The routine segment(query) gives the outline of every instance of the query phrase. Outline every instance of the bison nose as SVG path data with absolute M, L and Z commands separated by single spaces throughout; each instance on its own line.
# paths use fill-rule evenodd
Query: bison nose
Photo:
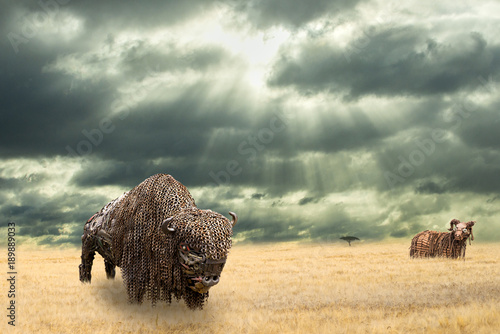
M 216 285 L 219 281 L 219 277 L 218 275 L 215 275 L 211 276 L 204 276 L 202 280 L 203 285 L 207 287 L 210 287 Z

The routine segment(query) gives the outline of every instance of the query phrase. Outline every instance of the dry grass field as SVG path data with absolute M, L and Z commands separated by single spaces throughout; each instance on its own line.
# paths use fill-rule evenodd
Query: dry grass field
M 409 242 L 355 243 L 350 248 L 347 243 L 319 244 L 284 243 L 272 245 L 246 245 L 233 247 L 219 284 L 211 290 L 211 296 L 202 311 L 189 311 L 183 303 L 161 304 L 154 308 L 148 303 L 141 305 L 128 305 L 119 272 L 115 281 L 106 281 L 103 262 L 100 256 L 95 257 L 92 284 L 81 284 L 78 277 L 79 249 L 32 251 L 18 250 L 17 313 L 17 327 L 7 326 L 7 317 L 2 316 L 2 333 L 205 333 L 470 333 L 500 333 L 500 244 L 482 244 L 477 242 L 468 247 L 466 261 L 441 259 L 413 260 L 408 257 Z M 7 282 L 2 278 L 1 289 L 4 313 L 7 305 Z M 5 274 L 7 266 L 3 258 L 0 262 Z

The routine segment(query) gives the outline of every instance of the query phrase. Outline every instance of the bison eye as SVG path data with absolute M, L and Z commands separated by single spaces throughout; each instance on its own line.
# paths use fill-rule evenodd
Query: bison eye
M 468 233 L 468 231 L 465 227 L 462 231 L 464 233 Z

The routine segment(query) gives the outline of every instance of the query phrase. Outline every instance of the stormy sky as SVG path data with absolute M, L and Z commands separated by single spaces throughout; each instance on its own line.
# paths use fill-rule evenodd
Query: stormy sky
M 0 214 L 5 232 L 7 222 L 15 221 L 21 242 L 34 245 L 79 244 L 84 222 L 101 207 L 155 173 L 169 173 L 189 188 L 199 207 L 226 214 L 231 209 L 241 217 L 235 229 L 236 241 L 338 240 L 339 236 L 354 235 L 364 240 L 407 239 L 426 228 L 444 231 L 452 218 L 478 221 L 473 231 L 477 241 L 498 241 L 500 237 L 500 105 L 499 89 L 500 73 L 500 4 L 496 1 L 376 1 L 220 0 L 152 1 L 148 2 L 47 0 L 35 1 L 0 1 L 0 52 Z

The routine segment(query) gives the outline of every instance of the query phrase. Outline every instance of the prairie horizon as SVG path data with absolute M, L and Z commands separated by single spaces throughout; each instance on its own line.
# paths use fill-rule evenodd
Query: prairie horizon
M 465 260 L 434 259 L 410 259 L 408 253 L 409 241 L 394 240 L 386 242 L 354 242 L 350 248 L 347 243 L 305 243 L 291 242 L 271 244 L 238 244 L 232 248 L 219 284 L 210 290 L 210 297 L 202 310 L 190 311 L 181 300 L 170 305 L 160 303 L 153 308 L 148 300 L 141 305 L 129 305 L 120 272 L 113 282 L 106 279 L 102 258 L 97 254 L 92 273 L 92 284 L 81 284 L 78 278 L 79 249 L 19 250 L 17 255 L 18 281 L 16 301 L 17 317 L 15 330 L 4 319 L 2 326 L 10 332 L 36 333 L 186 333 L 218 332 L 241 333 L 286 333 L 290 332 L 373 333 L 495 333 L 500 327 L 500 244 L 474 242 L 468 247 Z M 2 279 L 2 291 L 7 291 L 7 281 Z M 7 263 L 3 258 L 0 262 L 5 269 Z

